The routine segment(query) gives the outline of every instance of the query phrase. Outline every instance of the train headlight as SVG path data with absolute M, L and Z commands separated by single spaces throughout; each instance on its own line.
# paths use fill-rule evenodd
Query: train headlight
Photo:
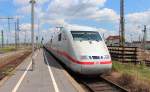
M 89 59 L 88 56 L 80 56 L 80 59 L 83 60 L 88 60 Z
M 108 55 L 104 55 L 104 59 L 109 59 L 111 57 Z

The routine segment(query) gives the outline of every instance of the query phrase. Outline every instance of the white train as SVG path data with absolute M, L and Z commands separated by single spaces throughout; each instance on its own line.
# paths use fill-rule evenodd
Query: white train
M 97 31 L 90 30 L 86 29 L 65 28 L 64 27 L 53 31 L 50 40 L 45 46 L 45 47 L 48 50 L 69 68 L 73 71 L 84 75 L 91 75 L 107 73 L 111 70 L 112 66 L 112 63 L 110 55 L 107 47 L 99 32 Z

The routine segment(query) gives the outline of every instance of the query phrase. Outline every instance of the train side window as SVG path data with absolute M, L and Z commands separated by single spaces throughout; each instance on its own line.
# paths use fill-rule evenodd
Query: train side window
M 61 35 L 62 37 L 61 32 L 58 36 L 58 41 L 61 41 Z

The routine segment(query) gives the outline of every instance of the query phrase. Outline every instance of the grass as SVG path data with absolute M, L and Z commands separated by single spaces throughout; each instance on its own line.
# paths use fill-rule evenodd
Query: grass
M 8 52 L 16 50 L 14 47 L 3 47 L 5 48 L 0 48 L 0 52 Z
M 122 74 L 128 74 L 135 77 L 137 79 L 148 82 L 149 84 L 150 82 L 150 67 L 146 67 L 144 64 L 140 65 L 127 64 L 123 64 L 119 62 L 115 61 L 113 63 L 113 70 L 118 72 Z

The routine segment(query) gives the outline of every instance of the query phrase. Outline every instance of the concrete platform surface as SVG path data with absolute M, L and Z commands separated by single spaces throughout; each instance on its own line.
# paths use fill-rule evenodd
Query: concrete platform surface
M 41 49 L 40 50 L 35 52 L 34 61 L 34 69 L 32 72 L 32 68 L 31 57 L 29 57 L 21 64 L 17 67 L 12 76 L 2 83 L 1 84 L 0 88 L 0 92 L 79 92 L 79 90 L 74 87 L 69 79 L 63 71 L 64 71 L 56 61 L 49 53 L 45 52 Z

